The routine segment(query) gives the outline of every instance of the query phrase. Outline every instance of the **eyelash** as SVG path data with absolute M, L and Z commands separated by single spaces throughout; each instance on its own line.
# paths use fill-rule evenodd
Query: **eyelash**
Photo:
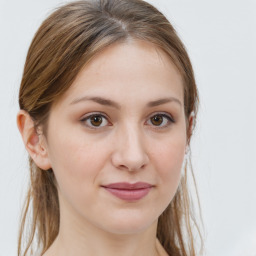
M 98 129 L 102 128 L 106 126 L 111 126 L 112 124 L 107 120 L 109 119 L 105 114 L 101 113 L 91 113 L 91 114 L 82 118 L 81 121 L 85 126 L 91 129 Z M 103 126 L 99 125 L 101 126 L 95 126 L 91 124 L 88 124 L 87 121 L 91 122 L 90 121 L 90 119 L 93 117 L 99 117 L 106 121 L 108 124 Z
M 155 113 L 148 118 L 147 122 L 151 122 L 151 126 L 152 125 L 154 129 L 163 129 L 168 127 L 172 124 L 176 122 L 175 121 L 174 119 L 170 114 L 164 113 L 158 112 L 160 113 Z M 163 118 L 163 122 L 166 122 L 165 123 L 163 126 L 162 123 L 159 125 L 153 125 L 152 122 L 152 118 L 157 117 L 157 116 Z M 165 118 L 165 121 L 164 120 Z
M 98 112 L 100 113 L 95 112 L 97 113 L 91 113 L 90 115 L 83 117 L 80 121 L 87 127 L 91 129 L 99 129 L 103 128 L 107 126 L 112 126 L 112 124 L 108 121 L 109 119 L 105 114 Z M 146 123 L 151 122 L 151 124 L 147 124 L 149 125 L 152 125 L 154 129 L 163 129 L 168 127 L 173 123 L 175 123 L 175 121 L 173 117 L 169 114 L 165 113 L 158 112 L 160 113 L 155 113 L 152 115 L 150 115 L 146 122 Z M 107 124 L 101 125 L 102 123 L 98 126 L 93 125 L 90 123 L 89 125 L 88 122 L 94 117 L 99 117 L 104 120 L 106 120 L 102 122 L 107 122 Z M 165 122 L 165 124 L 163 126 L 162 123 L 160 125 L 156 125 L 152 124 L 152 119 L 152 118 L 157 117 L 157 116 L 163 118 L 163 122 Z

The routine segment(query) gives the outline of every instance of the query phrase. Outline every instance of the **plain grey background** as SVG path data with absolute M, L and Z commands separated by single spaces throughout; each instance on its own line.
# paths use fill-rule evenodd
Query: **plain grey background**
M 195 136 L 192 142 L 192 152 L 195 174 L 197 179 L 205 226 L 205 238 L 206 256 L 256 256 L 256 117 L 256 106 L 256 0 L 217 0 L 213 1 L 199 0 L 149 0 L 166 15 L 174 26 L 187 48 L 193 64 L 200 94 L 201 102 L 198 123 Z M 32 0 L 14 1 L 0 0 L 0 133 L 0 256 L 12 256 L 17 255 L 16 251 L 19 217 L 28 179 L 27 156 L 16 126 L 16 114 L 18 110 L 18 90 L 26 54 L 33 36 L 42 21 L 53 8 L 65 1 L 58 0 Z

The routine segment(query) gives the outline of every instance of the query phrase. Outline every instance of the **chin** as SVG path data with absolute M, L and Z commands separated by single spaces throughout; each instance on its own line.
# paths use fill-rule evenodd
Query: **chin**
M 107 227 L 105 227 L 106 230 L 111 233 L 121 235 L 126 235 L 140 233 L 145 231 L 149 229 L 154 226 L 157 226 L 157 219 L 153 218 L 148 218 L 144 216 L 135 216 L 131 214 L 131 215 L 121 218 L 112 218 L 108 223 Z

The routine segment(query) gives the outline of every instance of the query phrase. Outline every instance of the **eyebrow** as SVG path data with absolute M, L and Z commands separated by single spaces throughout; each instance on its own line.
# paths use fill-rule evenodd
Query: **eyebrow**
M 175 102 L 179 104 L 181 107 L 182 105 L 181 101 L 174 97 L 167 97 L 169 98 L 164 98 L 149 102 L 147 105 L 147 107 L 153 107 L 157 106 L 171 102 Z
M 119 109 L 122 107 L 117 103 L 109 99 L 104 98 L 100 97 L 91 97 L 85 96 L 74 100 L 71 103 L 71 105 L 79 103 L 85 101 L 92 101 L 102 105 L 107 106 L 113 107 Z M 169 97 L 167 98 L 163 98 L 148 102 L 146 106 L 149 107 L 154 107 L 165 104 L 171 102 L 175 102 L 182 106 L 182 105 L 181 101 L 174 97 Z
M 119 109 L 122 107 L 117 103 L 111 100 L 105 98 L 99 97 L 89 97 L 85 96 L 80 98 L 74 100 L 74 101 L 71 102 L 71 105 L 76 104 L 80 102 L 87 101 L 92 101 L 102 105 L 113 107 Z

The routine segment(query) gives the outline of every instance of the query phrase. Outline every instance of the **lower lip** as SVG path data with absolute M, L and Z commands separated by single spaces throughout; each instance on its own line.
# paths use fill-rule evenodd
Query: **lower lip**
M 152 189 L 150 188 L 152 187 L 139 189 L 129 190 L 116 189 L 104 187 L 106 190 L 115 196 L 123 200 L 130 201 L 134 201 L 139 200 L 146 196 L 149 192 Z

